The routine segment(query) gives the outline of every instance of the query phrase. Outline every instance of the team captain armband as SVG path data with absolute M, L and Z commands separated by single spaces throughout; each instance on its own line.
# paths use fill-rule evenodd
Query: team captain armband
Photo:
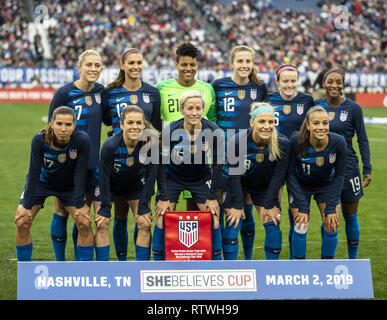
M 183 261 L 190 260 L 212 260 L 212 215 L 210 211 L 169 211 L 165 213 L 164 220 L 165 244 L 165 260 L 179 260 Z

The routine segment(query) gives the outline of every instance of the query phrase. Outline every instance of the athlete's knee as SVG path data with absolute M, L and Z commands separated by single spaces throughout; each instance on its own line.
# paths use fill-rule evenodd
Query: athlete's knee
M 32 216 L 26 212 L 25 211 L 22 206 L 19 206 L 16 211 L 15 213 L 15 217 L 14 221 L 18 230 L 21 231 L 28 230 L 31 228 L 32 222 Z
M 85 232 L 90 232 L 91 230 L 91 219 L 88 213 L 80 213 L 76 216 L 76 220 L 75 221 L 78 229 L 80 233 Z
M 100 216 L 99 218 L 95 219 L 96 231 L 102 232 L 103 231 L 108 231 L 110 226 L 111 218 L 102 217 Z
M 144 216 L 140 215 L 138 215 L 135 220 L 136 220 L 137 228 L 142 231 L 145 232 L 150 232 L 152 226 L 152 222 L 147 220 Z

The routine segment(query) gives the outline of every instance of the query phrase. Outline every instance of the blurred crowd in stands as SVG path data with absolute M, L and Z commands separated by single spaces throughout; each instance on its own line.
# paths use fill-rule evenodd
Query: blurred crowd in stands
M 42 4 L 48 8 L 48 14 L 43 21 L 47 27 L 48 39 L 53 59 L 53 66 L 71 68 L 75 66 L 79 54 L 86 49 L 95 48 L 101 53 L 105 67 L 117 67 L 120 53 L 124 48 L 133 47 L 141 49 L 148 65 L 160 68 L 173 68 L 173 61 L 177 45 L 184 41 L 190 41 L 200 49 L 201 68 L 218 69 L 228 69 L 228 53 L 232 46 L 242 44 L 252 46 L 257 51 L 257 64 L 259 71 L 273 71 L 281 63 L 291 63 L 297 65 L 301 72 L 306 72 L 313 67 L 322 68 L 325 60 L 341 64 L 347 72 L 387 72 L 387 32 L 386 28 L 387 2 L 383 0 L 364 1 L 319 1 L 319 13 L 277 8 L 274 1 L 266 0 L 235 1 L 195 0 L 190 1 L 174 0 L 132 1 L 110 0 L 92 0 L 88 1 L 66 0 L 41 1 L 31 0 L 32 8 Z M 40 35 L 36 35 L 31 39 L 28 33 L 28 22 L 33 21 L 33 11 L 29 16 L 23 0 L 3 0 L 0 21 L 0 67 L 15 66 L 43 66 L 43 49 Z M 338 9 L 337 5 L 344 5 L 348 10 L 348 16 Z

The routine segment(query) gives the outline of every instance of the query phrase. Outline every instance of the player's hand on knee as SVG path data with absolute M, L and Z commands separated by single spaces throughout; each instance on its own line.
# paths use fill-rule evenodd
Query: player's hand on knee
M 329 214 L 327 215 L 326 215 L 324 220 L 325 230 L 331 233 L 336 232 L 339 226 L 339 218 L 337 214 Z
M 139 229 L 148 230 L 152 227 L 152 214 L 150 211 L 149 213 L 141 215 L 136 215 L 135 218 L 136 223 Z
M 298 212 L 294 217 L 294 224 L 295 228 L 300 229 L 298 230 L 305 229 L 306 229 L 309 221 L 309 215 L 305 213 L 302 213 Z
M 156 205 L 155 211 L 156 215 L 156 217 L 164 215 L 166 211 L 170 210 L 170 205 L 169 201 L 163 201 L 159 200 Z
M 14 220 L 15 224 L 19 227 L 24 224 L 28 224 L 31 225 L 32 221 L 32 210 L 25 209 L 21 204 L 17 209 L 15 214 L 15 218 Z
M 97 229 L 108 229 L 109 226 L 111 221 L 111 217 L 108 218 L 98 214 L 99 213 L 96 213 L 94 219 L 96 226 Z
M 235 222 L 234 228 L 235 230 L 238 226 L 240 221 L 240 219 L 245 219 L 245 214 L 243 209 L 239 210 L 240 209 L 231 208 L 226 215 L 226 222 L 228 222 L 228 226 L 232 226 Z
M 272 221 L 276 227 L 280 223 L 281 217 L 281 216 L 279 208 L 275 207 L 274 207 L 270 209 L 263 209 L 264 224 L 265 223 Z
M 90 207 L 89 207 L 86 205 L 85 205 L 81 208 L 76 208 L 75 210 L 74 217 L 77 224 L 79 223 L 86 224 L 91 224 L 91 216 Z
M 220 214 L 220 209 L 218 201 L 216 199 L 214 200 L 207 200 L 205 204 L 208 211 L 211 211 L 212 214 L 217 216 L 218 218 Z

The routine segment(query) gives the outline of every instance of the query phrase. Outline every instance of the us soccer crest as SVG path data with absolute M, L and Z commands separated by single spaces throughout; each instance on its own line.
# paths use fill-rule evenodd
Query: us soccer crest
M 150 102 L 150 98 L 148 93 L 143 93 L 143 100 L 145 103 L 149 103 Z
M 340 119 L 342 122 L 346 121 L 348 116 L 348 112 L 346 111 L 342 111 L 340 115 Z
M 130 95 L 130 102 L 133 104 L 137 104 L 138 100 L 138 99 L 137 95 Z
M 77 150 L 75 149 L 70 149 L 69 154 L 70 159 L 74 160 L 75 159 L 77 158 Z
M 253 101 L 254 100 L 257 98 L 257 89 L 251 89 L 250 92 L 250 97 Z
M 85 101 L 88 106 L 91 106 L 92 104 L 92 100 L 91 96 L 85 96 Z
M 329 163 L 332 164 L 335 162 L 336 158 L 336 153 L 332 154 L 329 154 Z
M 238 90 L 238 98 L 241 100 L 245 99 L 245 90 Z
M 58 155 L 58 160 L 60 163 L 64 163 L 66 160 L 66 154 L 64 153 Z
M 264 154 L 260 153 L 256 154 L 256 161 L 259 163 L 263 162 L 264 158 Z
M 134 158 L 132 157 L 128 157 L 126 160 L 126 165 L 129 167 L 133 165 L 134 163 Z
M 196 220 L 184 220 L 182 221 L 178 221 L 179 241 L 181 243 L 188 248 L 192 247 L 194 244 L 198 242 L 199 238 L 199 222 Z
M 164 238 L 165 260 L 179 260 L 183 261 L 194 260 L 212 260 L 212 215 L 210 211 L 166 211 L 164 217 Z
M 335 116 L 335 112 L 330 112 L 328 113 L 329 119 L 329 121 L 332 121 L 333 120 Z
M 291 105 L 284 105 L 283 109 L 283 113 L 286 115 L 288 115 L 291 111 Z
M 97 93 L 93 96 L 95 97 L 95 101 L 99 104 L 101 103 L 101 97 L 100 93 Z
M 302 115 L 304 111 L 304 104 L 297 104 L 297 114 Z
M 324 157 L 316 157 L 316 165 L 320 167 L 324 165 Z

